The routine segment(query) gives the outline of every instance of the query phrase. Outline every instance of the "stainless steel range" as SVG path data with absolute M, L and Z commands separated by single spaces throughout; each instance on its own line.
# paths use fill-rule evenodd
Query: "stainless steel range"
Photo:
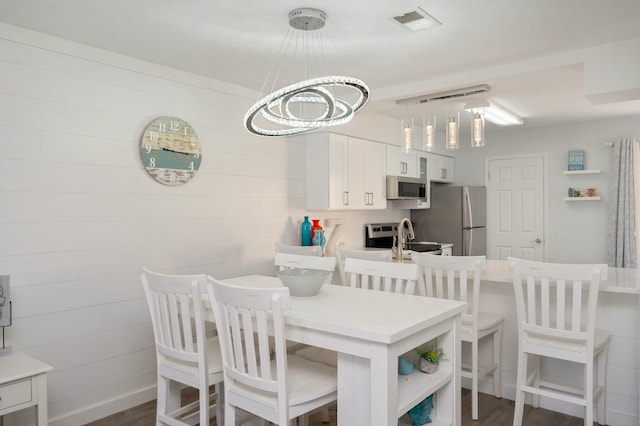
M 369 248 L 392 249 L 396 246 L 396 242 L 398 234 L 398 223 L 379 223 L 377 224 L 366 224 L 364 228 L 365 232 L 365 247 Z M 433 242 L 407 241 L 405 236 L 403 243 L 403 249 L 418 252 L 434 252 L 431 254 L 441 254 L 441 245 Z

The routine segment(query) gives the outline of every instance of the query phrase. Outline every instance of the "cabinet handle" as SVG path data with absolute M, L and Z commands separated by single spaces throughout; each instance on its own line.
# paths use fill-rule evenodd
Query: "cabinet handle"
M 441 171 L 441 178 L 446 179 L 447 177 L 447 170 L 446 168 L 442 168 Z
M 348 195 L 348 191 L 344 191 L 343 194 L 343 203 L 344 205 L 348 205 L 349 204 Z
M 370 205 L 374 205 L 374 193 L 370 193 Z

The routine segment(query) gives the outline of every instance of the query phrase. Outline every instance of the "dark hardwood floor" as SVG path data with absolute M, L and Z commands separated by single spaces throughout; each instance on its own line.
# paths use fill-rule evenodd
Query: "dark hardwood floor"
M 469 389 L 462 389 L 462 426 L 501 426 L 512 425 L 513 419 L 514 402 L 507 399 L 499 399 L 486 394 L 479 394 L 479 420 L 474 422 L 471 418 L 471 398 Z M 154 400 L 88 424 L 92 426 L 150 426 L 155 425 L 155 412 L 156 404 Z M 583 419 L 539 408 L 535 409 L 527 405 L 524 412 L 523 426 L 583 426 Z M 319 426 L 323 425 L 318 415 L 313 415 L 310 420 L 310 426 Z M 195 392 L 183 392 L 183 401 L 195 400 L 196 396 Z M 329 426 L 336 426 L 335 409 L 330 414 L 330 421 Z M 215 426 L 215 420 L 210 424 Z

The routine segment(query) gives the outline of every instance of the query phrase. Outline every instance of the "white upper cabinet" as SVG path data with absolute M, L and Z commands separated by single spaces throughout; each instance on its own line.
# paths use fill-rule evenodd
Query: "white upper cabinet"
M 387 175 L 411 177 L 415 178 L 419 177 L 418 155 L 416 151 L 412 150 L 407 154 L 402 147 L 391 145 L 386 145 L 387 153 Z
M 433 182 L 439 182 L 450 183 L 454 182 L 454 158 L 452 157 L 431 153 L 425 153 L 429 160 L 429 168 L 430 180 Z
M 306 136 L 307 184 L 307 209 L 314 210 L 353 209 L 386 209 L 386 149 L 384 144 L 332 133 L 315 133 Z

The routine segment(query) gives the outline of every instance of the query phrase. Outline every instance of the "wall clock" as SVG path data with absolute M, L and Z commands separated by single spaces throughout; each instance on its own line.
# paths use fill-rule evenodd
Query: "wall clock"
M 200 141 L 196 132 L 187 122 L 179 118 L 166 116 L 157 118 L 147 126 L 142 137 L 140 149 L 143 163 L 147 171 L 156 181 L 169 186 L 177 186 L 187 183 L 194 177 L 200 166 L 202 159 L 202 153 Z

